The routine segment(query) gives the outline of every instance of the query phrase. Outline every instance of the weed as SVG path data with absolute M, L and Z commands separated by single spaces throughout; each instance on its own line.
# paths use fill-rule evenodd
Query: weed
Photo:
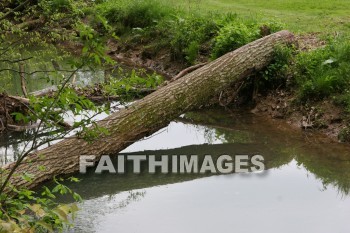
M 282 87 L 286 87 L 290 83 L 290 79 L 292 74 L 291 65 L 292 67 L 293 57 L 296 53 L 296 50 L 294 46 L 281 46 L 279 45 L 275 47 L 273 60 L 271 62 L 265 69 L 260 72 L 260 76 L 264 79 L 259 79 L 259 89 L 266 91 L 277 88 Z
M 261 37 L 265 36 L 282 29 L 282 24 L 275 22 L 270 22 L 260 23 L 254 18 L 245 19 L 241 18 L 234 14 L 229 14 L 224 16 L 222 20 L 218 21 L 218 24 L 220 29 L 217 36 L 216 36 L 212 53 L 212 58 L 214 59 L 226 53 L 244 45 Z
M 215 43 L 212 54 L 212 58 L 216 58 L 226 53 L 244 45 L 258 38 L 259 38 L 259 29 L 254 25 L 250 26 L 245 24 L 241 22 L 233 22 L 226 25 L 220 29 L 218 35 L 215 39 Z
M 319 100 L 337 94 L 344 94 L 350 87 L 350 43 L 345 39 L 339 39 L 332 42 L 324 48 L 322 48 L 309 52 L 301 52 L 296 58 L 296 73 L 295 75 L 297 84 L 299 88 L 299 97 L 302 101 L 313 100 Z
M 160 20 L 164 17 L 172 14 L 172 7 L 166 6 L 160 2 L 155 0 L 134 0 L 126 1 L 110 0 L 98 5 L 97 10 L 100 13 L 112 24 L 116 27 L 116 33 L 122 33 L 133 28 L 144 28 L 149 27 L 156 24 Z
M 350 128 L 348 127 L 343 128 L 341 131 L 340 131 L 338 135 L 338 139 L 342 142 L 350 142 Z

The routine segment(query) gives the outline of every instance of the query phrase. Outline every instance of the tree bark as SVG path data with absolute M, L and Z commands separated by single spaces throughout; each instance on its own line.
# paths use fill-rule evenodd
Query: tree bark
M 202 63 L 194 65 L 185 69 L 180 72 L 174 77 L 170 80 L 172 82 L 182 77 L 191 72 L 192 72 L 197 69 L 207 64 L 207 62 L 203 63 Z
M 25 66 L 24 62 L 20 62 L 19 65 L 20 75 L 21 83 L 21 87 L 24 97 L 27 97 L 28 96 L 27 91 L 26 85 L 25 72 Z
M 16 174 L 29 173 L 34 175 L 33 182 L 29 183 L 18 176 L 11 177 L 11 183 L 16 186 L 24 186 L 31 188 L 58 175 L 73 173 L 79 171 L 79 157 L 82 155 L 96 155 L 98 159 L 101 155 L 108 154 L 115 154 L 141 138 L 148 136 L 169 124 L 171 120 L 177 117 L 183 113 L 200 107 L 204 105 L 216 94 L 227 88 L 233 83 L 240 81 L 252 73 L 260 70 L 271 62 L 276 44 L 283 43 L 291 43 L 294 38 L 290 32 L 286 31 L 280 31 L 280 32 L 267 36 L 242 47 L 219 58 L 150 94 L 144 98 L 136 102 L 127 108 L 111 115 L 98 123 L 99 126 L 107 128 L 110 134 L 107 136 L 102 136 L 95 141 L 90 143 L 76 137 L 71 137 L 29 156 L 17 169 Z M 46 166 L 46 171 L 40 171 L 39 166 Z M 5 169 L 10 169 L 14 166 L 10 163 Z

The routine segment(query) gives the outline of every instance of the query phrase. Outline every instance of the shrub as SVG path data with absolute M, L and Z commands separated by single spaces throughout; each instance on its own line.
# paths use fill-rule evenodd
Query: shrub
M 296 62 L 295 66 L 296 70 L 296 81 L 299 88 L 299 96 L 302 101 L 311 100 L 317 100 L 325 98 L 335 94 L 341 94 L 346 92 L 350 87 L 350 43 L 345 39 L 341 39 L 332 42 L 324 48 L 322 48 L 309 52 L 303 52 L 296 57 Z
M 188 46 L 188 47 L 184 49 L 184 52 L 186 55 L 185 59 L 191 64 L 193 64 L 197 57 L 199 52 L 200 46 L 200 44 L 196 41 L 192 41 Z
M 217 32 L 218 28 L 214 20 L 214 15 L 201 16 L 195 15 L 191 15 L 183 17 L 177 17 L 164 23 L 159 27 L 164 29 L 167 28 L 167 33 L 171 48 L 171 52 L 174 59 L 185 59 L 188 63 L 193 63 L 197 56 L 201 45 L 206 42 L 210 40 Z
M 216 35 L 212 54 L 212 58 L 216 58 L 222 55 L 257 39 L 282 29 L 282 24 L 275 22 L 258 23 L 258 22 L 255 18 L 247 19 L 240 19 L 237 15 L 233 14 L 227 14 L 220 20 L 218 22 L 220 29 L 217 36 Z
M 155 0 L 135 0 L 125 1 L 111 0 L 101 4 L 97 6 L 97 11 L 99 12 L 112 24 L 117 27 L 117 32 L 123 32 L 128 29 L 137 28 L 144 28 L 149 27 L 154 25 L 161 19 L 166 16 L 171 15 L 171 8 Z
M 345 127 L 347 128 L 344 128 L 339 132 L 338 137 L 339 141 L 344 142 L 350 142 L 350 129 L 349 127 Z
M 224 54 L 235 49 L 244 45 L 258 38 L 260 34 L 257 25 L 247 25 L 241 22 L 231 22 L 226 25 L 220 29 L 218 35 L 215 39 L 215 42 L 212 54 L 212 57 L 215 58 L 219 57 Z
M 334 100 L 335 104 L 339 105 L 344 108 L 344 109 L 346 113 L 350 113 L 350 90 L 346 90 L 345 93 L 346 94 L 337 95 L 339 96 L 334 96 Z
M 266 91 L 272 89 L 270 88 L 275 88 L 287 85 L 287 80 L 290 76 L 291 70 L 291 65 L 293 61 L 293 57 L 296 52 L 295 46 L 276 46 L 274 51 L 274 55 L 273 59 L 269 65 L 265 69 L 260 72 L 263 78 L 262 81 L 260 78 L 259 88 Z
M 63 232 L 64 229 L 68 229 L 73 224 L 69 221 L 75 217 L 78 208 L 76 203 L 70 204 L 60 204 L 56 202 L 56 197 L 61 196 L 72 197 L 77 202 L 81 201 L 81 197 L 65 185 L 61 183 L 63 181 L 63 178 L 54 179 L 54 186 L 51 190 L 47 187 L 45 185 L 39 193 L 25 188 L 18 189 L 9 184 L 9 186 L 15 195 L 6 196 L 3 192 L 0 196 L 1 205 L 0 216 L 0 232 Z M 31 174 L 23 173 L 22 178 L 27 181 L 32 179 Z M 72 177 L 68 179 L 74 182 L 78 182 L 78 179 Z M 44 167 L 40 167 L 40 169 L 45 169 Z

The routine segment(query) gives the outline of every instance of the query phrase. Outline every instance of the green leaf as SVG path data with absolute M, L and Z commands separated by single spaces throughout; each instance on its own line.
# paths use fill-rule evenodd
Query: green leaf
M 36 225 L 38 225 L 42 227 L 49 232 L 53 232 L 53 229 L 51 225 L 47 223 L 42 220 L 39 221 L 38 222 L 37 220 Z

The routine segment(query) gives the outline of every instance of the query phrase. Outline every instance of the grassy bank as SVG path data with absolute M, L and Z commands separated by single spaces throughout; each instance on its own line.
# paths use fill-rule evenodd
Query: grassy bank
M 143 1 L 135 0 L 130 1 L 118 0 L 109 0 L 98 5 L 97 10 L 114 28 L 115 33 L 120 36 L 122 41 L 129 46 L 143 45 L 144 49 L 152 56 L 158 51 L 165 48 L 169 49 L 172 59 L 185 62 L 189 65 L 195 63 L 198 57 L 202 57 L 214 59 L 224 54 L 259 38 L 282 29 L 284 25 L 278 21 L 270 20 L 263 20 L 256 17 L 243 17 L 237 14 L 228 12 L 224 14 L 220 14 L 217 12 L 202 11 L 195 9 L 189 12 L 183 7 L 156 0 L 147 0 Z
M 333 33 L 337 31 L 350 31 L 350 0 L 322 0 L 318 1 L 298 0 L 273 0 L 269 1 L 257 0 L 197 0 L 192 1 L 186 0 L 168 1 L 162 0 L 163 2 L 167 2 L 181 7 L 190 11 L 197 9 L 201 11 L 212 11 L 236 13 L 243 16 L 250 17 L 252 16 L 267 20 L 276 20 L 284 22 L 289 30 L 300 33 L 305 32 Z
M 187 66 L 200 62 L 214 59 L 241 46 L 266 35 L 282 29 L 289 29 L 297 34 L 311 35 L 311 40 L 324 41 L 315 44 L 309 41 L 311 49 L 291 48 L 282 48 L 276 52 L 274 63 L 261 73 L 264 78 L 259 81 L 260 89 L 266 93 L 282 86 L 294 94 L 292 106 L 312 106 L 317 109 L 318 115 L 323 115 L 322 101 L 329 101 L 337 108 L 341 109 L 340 117 L 342 122 L 342 128 L 338 133 L 341 141 L 350 141 L 349 119 L 350 107 L 350 42 L 348 41 L 350 29 L 350 12 L 348 0 L 311 2 L 303 0 L 271 1 L 250 0 L 246 1 L 208 0 L 191 1 L 185 0 L 174 1 L 156 0 L 133 0 L 129 1 L 121 0 L 107 0 L 97 5 L 97 11 L 109 22 L 120 37 L 121 45 L 130 49 L 138 47 L 141 51 L 141 55 L 146 59 L 156 59 L 160 50 L 170 54 L 170 62 L 184 62 Z M 325 122 L 319 125 L 323 127 L 329 123 Z M 307 35 L 303 40 L 310 40 Z

